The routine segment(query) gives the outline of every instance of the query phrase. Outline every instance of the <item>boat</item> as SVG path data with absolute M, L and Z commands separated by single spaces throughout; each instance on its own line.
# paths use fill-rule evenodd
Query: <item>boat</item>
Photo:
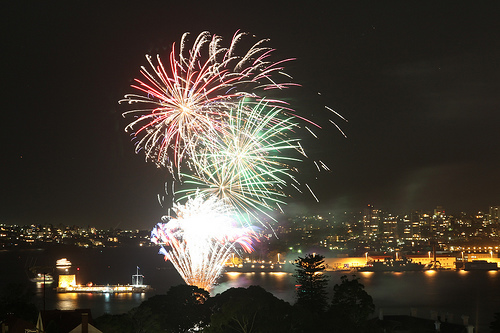
M 56 261 L 56 268 L 61 269 L 67 269 L 71 267 L 72 265 L 71 261 L 70 261 L 66 258 L 61 258 Z
M 285 263 L 250 262 L 244 262 L 237 265 L 230 264 L 225 266 L 225 272 L 240 272 L 244 273 L 257 272 L 286 272 L 287 267 Z
M 405 259 L 395 260 L 393 259 L 381 261 L 371 261 L 365 266 L 358 268 L 358 272 L 365 272 L 388 271 L 396 272 L 407 271 L 420 271 L 424 270 L 425 266 L 424 264 L 414 262 L 410 259 L 403 258 Z
M 463 270 L 467 271 L 478 270 L 499 270 L 498 266 L 496 262 L 489 262 L 485 260 L 474 260 L 472 261 L 463 263 Z
M 54 282 L 54 279 L 52 275 L 47 273 L 37 273 L 34 277 L 30 279 L 32 282 L 41 283 L 50 284 Z

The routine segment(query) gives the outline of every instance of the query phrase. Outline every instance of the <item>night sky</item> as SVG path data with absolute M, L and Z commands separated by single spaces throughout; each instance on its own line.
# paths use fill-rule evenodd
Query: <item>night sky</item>
M 165 212 L 156 197 L 164 191 L 165 172 L 134 153 L 134 147 L 124 129 L 127 122 L 120 114 L 128 109 L 117 101 L 131 91 L 130 85 L 142 65 L 146 65 L 145 54 L 166 56 L 172 45 L 188 30 L 194 37 L 204 30 L 223 36 L 227 43 L 237 29 L 271 40 L 267 45 L 275 48 L 275 59 L 295 57 L 286 69 L 302 87 L 286 90 L 286 98 L 300 114 L 324 125 L 317 138 L 304 137 L 304 144 L 313 158 L 323 160 L 332 171 L 317 173 L 309 160 L 300 165 L 303 181 L 309 183 L 320 199 L 319 205 L 310 195 L 290 192 L 293 196 L 285 211 L 321 213 L 327 211 L 360 210 L 369 203 L 383 210 L 399 213 L 414 209 L 431 210 L 440 204 L 449 213 L 485 211 L 490 205 L 500 205 L 500 148 L 500 3 L 492 1 L 471 2 L 459 1 L 419 2 L 362 1 L 212 2 L 201 5 L 191 1 L 82 1 L 48 2 L 15 0 L 6 2 L 0 15 L 2 28 L 2 144 L 0 222 L 10 224 L 41 223 L 90 225 L 102 228 L 151 228 Z M 341 113 L 349 122 L 344 122 L 325 109 L 325 104 Z M 347 135 L 347 140 L 328 121 L 333 118 Z

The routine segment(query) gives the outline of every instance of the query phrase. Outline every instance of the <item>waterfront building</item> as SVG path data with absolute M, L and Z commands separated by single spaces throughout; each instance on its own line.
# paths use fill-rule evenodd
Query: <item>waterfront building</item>
M 421 230 L 421 229 L 424 225 L 424 223 L 422 223 L 422 219 L 423 215 L 427 216 L 426 214 L 422 214 L 421 215 L 419 211 L 415 211 L 410 214 L 409 226 L 410 230 L 410 234 L 413 240 L 414 238 L 418 239 L 422 237 Z
M 400 221 L 399 225 L 401 230 L 400 235 L 402 236 L 399 238 L 406 240 L 410 240 L 412 239 L 412 235 L 411 220 L 409 216 L 407 214 L 400 219 Z
M 489 220 L 490 224 L 498 224 L 500 221 L 500 206 L 490 206 L 489 209 Z
M 381 220 L 380 215 L 381 211 L 375 208 L 369 204 L 364 211 L 362 222 L 363 222 L 363 235 L 365 239 L 372 239 L 377 237 L 380 231 L 380 224 Z
M 397 228 L 398 224 L 398 220 L 397 216 L 393 215 L 390 213 L 385 212 L 381 212 L 381 238 L 385 240 L 393 239 L 398 237 L 398 230 Z

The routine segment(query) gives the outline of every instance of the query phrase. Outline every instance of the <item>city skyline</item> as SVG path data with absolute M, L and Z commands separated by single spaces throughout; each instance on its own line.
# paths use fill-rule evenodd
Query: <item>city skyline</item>
M 317 252 L 328 253 L 335 256 L 338 251 L 352 255 L 366 252 L 413 253 L 428 252 L 433 243 L 437 250 L 454 252 L 473 251 L 499 253 L 499 206 L 491 207 L 488 213 L 473 215 L 448 215 L 440 206 L 432 212 L 413 211 L 403 215 L 397 215 L 368 206 L 361 212 L 346 213 L 339 216 L 299 215 L 281 221 L 272 234 L 263 228 L 255 232 L 262 241 L 253 244 L 257 250 L 244 255 L 276 255 L 276 250 L 283 253 Z M 156 230 L 152 233 L 147 229 L 100 229 L 90 225 L 86 226 L 41 224 L 21 225 L 8 225 L 0 223 L 0 247 L 6 248 L 25 247 L 35 247 L 53 244 L 75 245 L 80 247 L 137 246 L 154 247 L 151 237 L 156 239 L 160 233 Z
M 381 209 L 398 212 L 442 206 L 449 212 L 464 211 L 474 213 L 500 204 L 498 167 L 500 159 L 495 152 L 500 133 L 496 128 L 500 117 L 497 92 L 500 87 L 500 43 L 495 37 L 500 28 L 497 18 L 500 11 L 499 4 L 426 3 L 419 6 L 390 2 L 384 5 L 364 2 L 354 4 L 321 2 L 314 6 L 285 6 L 266 4 L 258 15 L 236 8 L 218 8 L 216 3 L 193 8 L 188 5 L 149 2 L 141 6 L 111 1 L 104 4 L 62 3 L 58 6 L 25 2 L 13 4 L 2 15 L 6 38 L 8 87 L 4 91 L 4 129 L 1 134 L 4 147 L 0 223 L 69 223 L 110 227 L 147 229 L 153 227 L 168 210 L 169 198 L 161 208 L 158 200 L 165 192 L 166 171 L 144 162 L 144 156 L 135 154 L 121 114 L 125 109 L 117 103 L 130 89 L 130 84 L 142 65 L 146 65 L 145 54 L 167 54 L 183 33 L 189 31 L 195 36 L 204 29 L 228 39 L 239 29 L 262 38 L 270 38 L 269 44 L 280 58 L 297 58 L 286 69 L 302 87 L 290 89 L 286 96 L 297 113 L 320 123 L 324 129 L 316 131 L 317 139 L 305 134 L 303 141 L 310 158 L 301 163 L 301 181 L 310 184 L 321 203 L 316 203 L 312 195 L 295 193 L 284 210 L 291 215 L 294 211 L 316 212 L 352 210 L 371 204 Z M 331 172 L 318 172 L 311 160 L 323 160 Z M 340 113 L 348 122 L 333 117 L 325 105 Z M 347 138 L 328 122 L 328 117 L 335 120 Z

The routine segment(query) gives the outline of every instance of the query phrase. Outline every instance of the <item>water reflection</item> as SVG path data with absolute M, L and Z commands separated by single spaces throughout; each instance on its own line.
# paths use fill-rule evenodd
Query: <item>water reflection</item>
M 226 274 L 227 276 L 230 280 L 235 279 L 236 279 L 243 273 L 237 272 L 227 272 Z
M 270 272 L 269 274 L 277 280 L 278 282 L 283 281 L 287 278 L 289 274 L 285 272 Z
M 63 310 L 70 310 L 78 308 L 95 308 L 97 304 L 100 310 L 96 312 L 97 315 L 101 315 L 105 313 L 124 313 L 129 311 L 133 307 L 138 306 L 150 296 L 145 293 L 119 293 L 115 294 L 109 293 L 55 293 L 55 308 Z
M 490 279 L 494 279 L 497 278 L 498 274 L 498 271 L 488 271 L 488 276 L 489 274 Z
M 71 310 L 75 309 L 79 307 L 79 300 L 80 302 L 79 296 L 81 296 L 76 293 L 59 293 L 58 296 L 57 309 L 64 310 Z
M 433 276 L 437 274 L 435 273 L 438 271 L 434 270 L 427 270 L 426 269 L 425 274 L 429 276 Z
M 252 285 L 257 285 L 261 286 L 268 291 L 273 293 L 277 297 L 289 302 L 295 302 L 294 287 L 294 279 L 291 273 L 281 272 L 257 272 L 259 273 L 251 272 L 247 273 L 237 272 L 228 272 L 223 275 L 220 280 L 218 285 L 215 286 L 211 293 L 212 297 L 231 288 L 239 288 L 237 287 L 247 288 Z

